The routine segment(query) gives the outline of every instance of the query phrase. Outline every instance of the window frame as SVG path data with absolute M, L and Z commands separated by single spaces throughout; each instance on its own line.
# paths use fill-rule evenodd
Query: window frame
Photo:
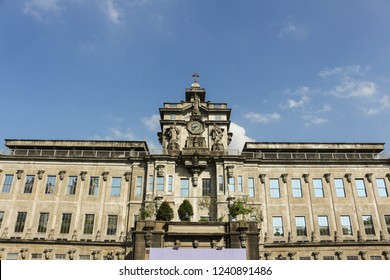
M 56 183 L 56 176 L 54 175 L 48 175 L 46 179 L 45 192 L 45 194 L 54 194 L 55 187 Z
M 342 178 L 335 178 L 334 181 L 334 185 L 336 196 L 337 197 L 346 197 L 346 195 L 344 181 Z M 337 183 L 341 183 L 341 185 L 339 184 Z M 342 194 L 341 192 L 342 190 Z
M 111 183 L 110 196 L 113 197 L 120 197 L 121 193 L 122 177 L 112 177 L 111 179 Z
M 24 230 L 25 225 L 27 217 L 27 212 L 18 212 L 15 224 L 14 231 L 14 232 L 18 233 L 22 233 Z
M 355 178 L 355 185 L 358 197 L 367 197 L 367 192 L 365 184 L 364 179 L 360 178 Z
M 60 234 L 69 234 L 70 232 L 71 225 L 72 219 L 72 213 L 62 213 L 62 217 L 60 230 Z
M 375 235 L 375 230 L 372 215 L 362 215 L 362 219 L 365 233 L 367 235 Z
M 95 214 L 85 214 L 84 223 L 83 234 L 93 234 L 94 224 L 95 218 Z
M 255 198 L 255 181 L 253 177 L 248 177 L 248 196 L 253 198 L 254 196 Z
M 25 182 L 23 192 L 25 194 L 30 194 L 34 191 L 33 190 L 35 179 L 35 175 L 27 175 L 25 179 Z
M 46 233 L 47 231 L 47 226 L 49 218 L 49 213 L 45 212 L 41 212 L 39 218 L 37 230 L 37 233 Z
M 180 178 L 180 196 L 183 197 L 189 197 L 189 179 L 187 178 Z
M 270 197 L 273 198 L 279 198 L 281 197 L 280 188 L 280 184 L 279 179 L 275 178 L 271 178 L 270 180 L 269 178 L 270 190 Z M 277 183 L 275 186 L 273 183 L 273 182 Z
M 307 235 L 307 228 L 305 216 L 295 216 L 295 217 L 296 235 L 302 237 L 302 236 L 306 237 Z
M 99 185 L 100 181 L 98 176 L 91 176 L 89 181 L 89 185 L 88 194 L 90 196 L 98 196 L 99 194 Z
M 385 180 L 384 178 L 376 178 L 376 182 L 378 193 L 380 197 L 387 197 L 389 196 Z M 380 182 L 382 183 L 379 183 Z
M 330 236 L 330 230 L 328 217 L 325 215 L 318 215 L 317 218 L 319 229 L 320 236 Z
M 202 178 L 202 196 L 211 196 L 211 178 Z
M 5 174 L 2 188 L 2 193 L 10 193 L 11 191 L 14 178 L 14 175 L 12 174 Z
M 67 187 L 66 191 L 66 195 L 75 195 L 76 193 L 77 188 L 78 176 L 68 176 Z
M 313 178 L 313 183 L 314 197 L 319 198 L 323 198 L 324 196 L 324 192 L 322 179 L 318 178 Z
M 352 224 L 351 223 L 350 216 L 348 215 L 340 215 L 340 225 L 342 229 L 342 235 L 345 236 L 353 236 Z M 344 223 L 345 222 L 347 223 Z
M 301 198 L 303 197 L 302 186 L 301 179 L 297 178 L 292 178 L 291 181 L 292 197 L 295 198 Z
M 107 226 L 106 235 L 110 235 L 110 236 L 114 235 L 114 237 L 117 233 L 118 219 L 118 215 L 108 215 L 107 220 Z
M 135 196 L 140 197 L 142 196 L 143 182 L 143 176 L 136 176 L 135 181 L 136 179 L 135 186 Z
M 284 235 L 283 218 L 282 216 L 274 216 L 273 215 L 272 220 L 273 236 L 276 237 L 283 237 Z M 280 229 L 280 233 L 279 231 Z

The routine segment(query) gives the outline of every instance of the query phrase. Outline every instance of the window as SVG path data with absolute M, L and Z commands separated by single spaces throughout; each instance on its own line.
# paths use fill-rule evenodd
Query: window
M 248 193 L 249 197 L 255 197 L 254 179 L 255 178 L 248 178 Z
M 174 176 L 170 175 L 168 177 L 168 192 L 172 192 L 173 190 L 173 177 Z
M 283 227 L 282 217 L 278 216 L 274 216 L 276 217 L 272 217 L 273 227 L 273 232 L 274 236 L 284 236 Z
M 88 194 L 93 196 L 97 196 L 98 195 L 99 185 L 99 177 L 91 177 L 90 179 L 89 190 Z
M 6 259 L 9 260 L 17 260 L 18 258 L 18 253 L 7 253 Z
M 370 260 L 382 260 L 382 258 L 379 254 L 379 256 L 370 256 Z
M 374 227 L 373 222 L 372 216 L 370 215 L 364 215 L 362 216 L 365 232 L 368 235 L 375 235 Z
M 350 218 L 349 216 L 340 216 L 342 231 L 343 235 L 352 235 L 352 229 L 351 225 Z
M 237 179 L 238 183 L 238 192 L 242 192 L 243 191 L 242 182 L 242 176 L 238 176 L 238 181 Z
M 41 254 L 43 253 L 32 253 L 31 255 L 31 259 L 34 260 L 41 260 L 43 255 Z
M 149 192 L 153 192 L 154 186 L 154 177 L 153 175 L 149 175 L 148 178 L 148 190 Z
M 117 229 L 117 224 L 118 216 L 116 215 L 108 215 L 107 230 L 107 235 L 116 235 Z
M 1 228 L 4 217 L 4 211 L 0 211 L 0 228 Z
M 378 191 L 380 197 L 388 197 L 388 193 L 385 182 L 385 179 L 381 178 L 377 179 L 376 178 L 376 183 Z
M 307 234 L 305 218 L 304 216 L 297 216 L 296 218 L 295 216 L 296 226 L 296 232 L 297 236 L 307 236 Z
M 229 177 L 228 180 L 228 190 L 230 191 L 234 191 L 235 189 L 235 182 L 234 177 Z
M 336 196 L 339 197 L 345 197 L 345 191 L 344 186 L 343 179 L 334 179 L 335 188 L 336 192 Z
M 385 218 L 385 222 L 387 227 L 387 231 L 389 235 L 390 233 L 390 215 L 385 215 L 384 218 Z
M 121 177 L 113 177 L 112 180 L 111 189 L 111 193 L 109 194 L 113 197 L 116 197 L 120 196 L 121 189 L 121 185 L 122 179 Z
M 280 196 L 280 190 L 279 183 L 279 179 L 270 179 L 270 194 L 271 198 L 279 198 Z
M 75 195 L 76 191 L 77 180 L 77 176 L 70 176 L 68 177 L 67 190 L 67 195 Z
M 223 192 L 224 188 L 223 176 L 221 175 L 219 175 L 218 178 L 218 190 L 221 192 Z
M 327 216 L 318 216 L 319 231 L 321 236 L 330 236 L 330 232 L 328 220 Z
M 158 191 L 164 191 L 164 177 L 162 176 L 157 176 L 156 185 L 157 192 Z
M 84 234 L 91 234 L 93 233 L 94 219 L 95 215 L 93 214 L 86 214 L 85 217 L 84 230 Z
M 334 260 L 335 259 L 334 256 L 325 256 L 324 255 L 323 260 Z
M 313 179 L 314 195 L 316 197 L 324 197 L 323 187 L 322 183 L 322 179 Z
M 365 197 L 367 196 L 366 189 L 364 182 L 364 180 L 362 179 L 355 179 L 355 181 L 357 192 L 358 197 Z
M 47 178 L 45 190 L 45 194 L 53 194 L 54 192 L 55 185 L 56 181 L 56 176 L 48 176 Z
M 302 193 L 301 180 L 299 179 L 293 179 L 291 180 L 292 186 L 292 193 L 293 197 L 300 198 L 298 197 L 302 197 Z
M 79 260 L 90 260 L 90 255 L 79 255 Z
M 23 193 L 32 193 L 33 186 L 35 178 L 35 176 L 33 175 L 27 175 L 26 178 L 24 189 Z
M 5 175 L 5 177 L 2 190 L 3 193 L 9 193 L 11 189 L 12 184 L 14 176 L 15 175 Z
M 347 256 L 346 259 L 349 260 L 358 260 L 359 259 L 358 256 Z
M 49 213 L 40 213 L 40 215 L 39 219 L 37 232 L 40 233 L 45 233 L 47 230 L 47 226 L 49 217 Z
M 209 179 L 202 179 L 202 196 L 210 196 L 211 194 L 211 180 Z
M 62 216 L 62 221 L 60 231 L 60 233 L 68 233 L 70 232 L 70 228 L 71 222 L 72 214 L 68 213 L 63 213 Z
M 66 258 L 66 254 L 55 254 L 55 259 L 58 260 L 65 260 Z
M 189 195 L 189 180 L 187 179 L 180 179 L 180 195 L 186 197 L 190 196 Z
M 142 176 L 137 176 L 136 179 L 135 194 L 135 196 L 141 196 L 142 194 Z
M 18 213 L 15 225 L 15 232 L 23 232 L 24 230 L 25 223 L 27 214 L 27 212 L 18 212 Z
M 299 257 L 299 260 L 311 260 L 311 257 L 309 256 L 302 256 L 304 257 Z

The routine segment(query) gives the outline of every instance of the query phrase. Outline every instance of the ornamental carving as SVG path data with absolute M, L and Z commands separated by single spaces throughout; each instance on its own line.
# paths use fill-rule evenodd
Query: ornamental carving
M 385 236 L 384 232 L 383 232 L 381 229 L 379 233 L 380 237 L 380 241 L 388 241 L 386 237 Z
M 3 258 L 3 255 L 5 248 L 0 248 L 0 260 L 4 259 Z
M 303 174 L 304 181 L 305 183 L 309 183 L 309 180 L 310 174 L 306 173 L 308 174 Z
M 342 260 L 343 258 L 343 251 L 336 251 L 335 253 L 337 260 Z
M 1 238 L 3 239 L 7 239 L 8 237 L 8 227 L 6 227 L 3 232 Z
M 312 257 L 313 255 L 314 260 L 319 260 L 319 258 L 320 252 L 316 251 L 314 252 L 312 252 Z
M 42 180 L 43 176 L 43 174 L 46 172 L 43 170 L 38 170 L 38 171 L 37 175 L 39 180 Z
M 359 251 L 359 255 L 360 255 L 362 260 L 366 260 L 367 258 L 367 251 Z
M 228 178 L 232 178 L 234 175 L 234 171 L 233 173 L 234 167 L 233 165 L 229 165 L 231 166 L 227 166 L 226 169 Z
M 71 249 L 68 251 L 69 259 L 70 260 L 74 260 L 75 256 L 76 249 L 75 251 L 75 249 Z
M 102 173 L 103 181 L 107 181 L 109 173 L 110 172 L 105 171 Z
M 124 175 L 126 182 L 129 182 L 130 181 L 132 172 L 125 172 Z
M 331 174 L 329 173 L 325 173 L 324 176 L 326 182 L 329 183 L 330 183 L 330 178 Z
M 199 244 L 199 240 L 195 239 L 197 240 L 193 240 L 193 248 L 198 248 Z
M 48 238 L 50 240 L 54 240 L 55 239 L 54 232 L 55 232 L 54 229 L 51 229 L 49 233 Z
M 99 259 L 100 251 L 101 250 L 93 250 L 92 253 L 92 259 L 94 260 L 98 260 Z
M 366 176 L 368 182 L 371 183 L 372 183 L 372 179 L 373 173 L 368 173 L 364 176 Z
M 352 173 L 346 173 L 345 175 L 345 179 L 346 178 L 348 183 L 351 183 L 352 177 Z
M 85 171 L 81 171 L 80 174 L 81 180 L 84 181 L 85 181 L 87 172 Z
M 171 125 L 169 129 L 165 130 L 167 131 L 165 132 L 168 143 L 167 148 L 170 151 L 175 151 L 180 150 L 179 140 L 179 136 L 180 132 L 179 128 L 177 128 L 176 123 L 175 123 Z
M 390 182 L 390 173 L 387 173 L 386 176 Z
M 24 174 L 24 170 L 17 170 L 16 175 L 17 175 L 17 179 L 19 179 L 19 181 L 22 177 L 23 172 Z
M 22 248 L 20 251 L 21 255 L 20 253 L 22 259 L 25 260 L 27 257 L 29 249 L 27 248 Z
M 64 171 L 61 171 L 58 173 L 60 180 L 63 180 L 65 176 L 66 172 L 67 171 L 62 170 Z
M 288 173 L 285 173 L 281 174 L 282 181 L 285 183 L 287 183 Z
M 156 170 L 157 168 L 157 176 L 161 177 L 164 176 L 164 170 L 165 166 L 163 165 L 157 165 Z
M 192 173 L 192 182 L 194 187 L 197 187 L 198 183 L 199 173 L 200 175 L 200 169 L 198 168 L 193 168 L 191 169 Z
M 317 240 L 318 242 L 317 237 L 314 231 L 312 231 L 311 234 L 311 242 L 317 242 Z
M 101 237 L 101 233 L 99 229 L 96 234 L 95 239 L 96 241 L 100 241 Z
M 106 257 L 108 261 L 109 260 L 114 260 L 114 252 L 108 252 Z
M 224 149 L 223 142 L 222 144 L 223 132 L 224 130 L 218 126 L 214 123 L 213 127 L 211 131 L 211 139 L 212 139 L 214 143 L 212 146 L 212 151 L 223 151 Z
M 265 182 L 266 174 L 261 174 L 259 175 L 260 181 L 260 182 L 264 184 Z
M 383 253 L 382 253 L 384 256 L 385 260 L 390 260 L 390 251 L 383 251 Z
M 124 260 L 125 253 L 123 252 L 125 251 L 117 251 L 116 254 L 118 260 Z
M 25 239 L 32 239 L 32 229 L 30 228 L 28 230 L 27 228 L 26 236 L 25 234 Z
M 44 257 L 46 260 L 50 260 L 52 257 L 52 249 L 46 249 L 42 252 L 44 253 Z
M 268 252 L 264 253 L 264 255 L 266 260 L 270 260 L 272 253 L 271 252 Z
M 291 260 L 295 260 L 296 252 L 290 252 L 289 251 L 288 256 L 290 259 Z
M 77 241 L 78 239 L 78 234 L 77 230 L 74 230 L 72 237 L 73 242 L 74 241 Z

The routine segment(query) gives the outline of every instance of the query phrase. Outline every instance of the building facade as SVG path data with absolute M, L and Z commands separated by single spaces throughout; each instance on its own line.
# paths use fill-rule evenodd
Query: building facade
M 206 90 L 199 85 L 196 74 L 192 86 L 186 89 L 184 101 L 164 104 L 160 111 L 161 131 L 157 134 L 163 150 L 158 153 L 150 152 L 145 141 L 91 141 L 6 139 L 5 144 L 7 148 L 0 156 L 0 259 L 149 259 L 150 248 L 183 248 L 219 250 L 245 248 L 247 259 L 390 259 L 390 159 L 382 155 L 384 143 L 282 143 L 258 142 L 246 143 L 242 151 L 229 150 L 229 145 L 233 136 L 229 130 L 231 109 L 226 104 L 206 101 Z M 174 210 L 172 221 L 156 221 L 156 213 L 164 201 Z M 180 221 L 178 211 L 184 200 L 188 200 L 195 211 L 188 221 Z M 232 213 L 238 207 L 244 211 Z

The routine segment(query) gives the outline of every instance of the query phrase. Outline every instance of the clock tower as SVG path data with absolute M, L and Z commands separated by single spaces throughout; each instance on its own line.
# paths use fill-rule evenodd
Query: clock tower
M 206 100 L 206 90 L 200 87 L 198 81 L 199 75 L 195 73 L 193 76 L 194 80 L 190 88 L 187 88 L 185 94 L 185 101 L 164 103 L 164 107 L 160 109 L 160 118 L 161 132 L 158 133 L 160 143 L 162 144 L 163 154 L 178 155 L 223 155 L 227 149 L 232 137 L 232 133 L 229 133 L 231 109 L 227 108 L 227 103 L 212 103 Z

